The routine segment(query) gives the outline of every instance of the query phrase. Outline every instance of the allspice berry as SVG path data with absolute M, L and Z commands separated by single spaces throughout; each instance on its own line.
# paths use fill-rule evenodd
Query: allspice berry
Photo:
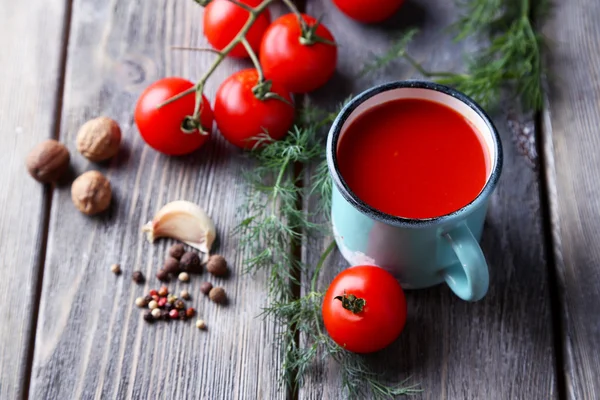
M 145 280 L 145 278 L 142 272 L 140 271 L 134 271 L 132 275 L 132 280 L 135 282 L 139 284 L 143 283 Z
M 157 279 L 158 279 L 163 282 L 167 282 L 170 280 L 170 276 L 169 275 L 166 271 L 161 269 L 161 270 L 158 271 L 156 275 Z
M 224 288 L 220 287 L 215 287 L 210 290 L 209 295 L 210 300 L 216 303 L 223 304 L 226 300 L 226 294 Z
M 184 271 L 191 273 L 201 273 L 201 262 L 199 257 L 197 253 L 193 252 L 187 252 L 183 254 L 180 260 L 180 268 Z
M 224 257 L 220 255 L 213 255 L 209 257 L 206 268 L 207 268 L 208 272 L 215 276 L 221 277 L 227 275 L 228 271 L 227 267 L 227 263 Z
M 203 282 L 200 286 L 200 290 L 203 294 L 208 295 L 213 287 L 213 285 L 209 282 Z
M 105 160 L 112 157 L 118 153 L 121 141 L 121 130 L 117 122 L 107 117 L 99 117 L 88 121 L 79 129 L 76 140 L 77 149 L 83 156 L 92 161 L 96 162 Z
M 183 245 L 184 244 L 174 244 L 169 248 L 168 255 L 174 258 L 179 261 L 185 252 L 185 249 Z
M 49 139 L 40 143 L 30 151 L 26 158 L 26 164 L 29 174 L 38 181 L 44 183 L 56 182 L 68 169 L 70 159 L 70 155 L 68 149 L 64 145 L 53 139 Z
M 167 273 L 174 274 L 178 274 L 181 270 L 180 266 L 180 262 L 174 257 L 170 256 L 168 256 L 165 261 L 163 268 Z
M 110 182 L 104 175 L 97 171 L 88 171 L 79 176 L 73 183 L 71 189 L 71 194 L 72 200 L 76 207 L 83 213 L 87 215 L 94 215 L 106 210 L 109 206 L 111 201 L 112 193 Z

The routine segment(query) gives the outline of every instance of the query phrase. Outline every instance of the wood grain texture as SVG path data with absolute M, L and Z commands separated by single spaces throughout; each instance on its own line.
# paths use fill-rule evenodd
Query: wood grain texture
M 410 376 L 410 383 L 420 383 L 424 391 L 415 399 L 557 399 L 556 378 L 547 270 L 543 240 L 534 131 L 531 119 L 518 114 L 508 106 L 496 112 L 494 120 L 501 133 L 505 156 L 504 168 L 498 189 L 492 197 L 481 246 L 490 264 L 490 291 L 481 302 L 467 303 L 460 300 L 445 286 L 407 292 L 409 314 L 405 330 L 390 348 L 365 358 L 380 375 L 398 383 Z M 339 73 L 335 82 L 311 98 L 319 104 L 329 104 L 381 82 L 416 77 L 410 68 L 399 62 L 372 76 L 359 80 L 352 79 L 371 55 L 384 52 L 394 35 L 412 25 L 420 26 L 422 31 L 411 46 L 412 54 L 433 70 L 454 70 L 462 68 L 463 50 L 442 32 L 456 14 L 453 3 L 439 0 L 407 2 L 397 17 L 382 28 L 360 25 L 347 19 L 326 1 L 309 3 L 309 14 L 326 16 L 324 20 L 340 42 Z M 309 381 L 300 392 L 300 399 L 339 399 L 341 390 L 340 373 L 332 361 L 317 365 Z M 347 264 L 336 251 L 326 264 L 320 285 L 323 289 Z M 304 251 L 305 260 L 313 266 L 331 239 L 310 239 Z
M 195 154 L 179 158 L 162 156 L 143 143 L 132 120 L 135 102 L 146 85 L 164 76 L 180 76 L 197 80 L 212 61 L 211 54 L 170 51 L 170 45 L 205 46 L 201 31 L 202 9 L 191 1 L 159 0 L 106 1 L 74 0 L 60 139 L 74 151 L 73 164 L 77 174 L 97 168 L 110 178 L 113 190 L 113 204 L 106 214 L 93 218 L 84 217 L 72 205 L 68 187 L 54 194 L 30 396 L 35 399 L 152 398 L 185 399 L 275 399 L 286 396 L 277 386 L 277 356 L 272 343 L 275 326 L 257 317 L 265 303 L 264 277 L 241 276 L 242 255 L 231 231 L 244 217 L 235 213 L 245 189 L 240 173 L 252 165 L 238 151 L 215 135 L 212 141 Z M 220 242 L 217 251 L 228 259 L 233 272 L 227 280 L 195 275 L 189 284 L 172 283 L 167 286 L 178 293 L 184 287 L 192 293 L 191 303 L 208 325 L 208 331 L 199 331 L 192 321 L 148 324 L 142 320 L 142 311 L 134 306 L 135 297 L 161 285 L 154 276 L 164 259 L 170 240 L 147 244 L 140 229 L 164 203 L 177 199 L 190 200 L 202 205 L 215 222 Z M 74 152 L 77 128 L 85 121 L 99 114 L 117 119 L 123 131 L 124 144 L 120 153 L 107 164 L 92 164 Z M 230 298 L 229 306 L 216 306 L 198 291 L 203 279 L 224 286 Z M 221 81 L 241 64 L 227 60 L 209 82 L 206 94 L 211 98 Z M 138 268 L 147 276 L 147 284 L 138 286 L 131 281 L 131 273 Z M 108 267 L 119 262 L 124 270 L 121 277 L 114 276 Z
M 38 142 L 53 136 L 59 86 L 63 40 L 65 1 L 49 2 L 42 0 L 25 0 L 20 2 L 0 1 L 0 66 L 2 73 L 0 84 L 0 157 L 4 170 L 0 177 L 0 249 L 0 328 L 0 399 L 16 399 L 24 394 L 30 345 L 38 286 L 39 269 L 43 256 L 44 227 L 47 214 L 47 202 L 44 187 L 29 176 L 24 164 L 25 156 Z
M 559 291 L 562 307 L 563 343 L 566 390 L 569 399 L 600 399 L 600 287 L 597 283 L 600 279 L 600 249 L 596 240 L 600 232 L 600 169 L 600 156 L 597 149 L 600 143 L 598 128 L 600 124 L 600 74 L 598 50 L 600 46 L 600 29 L 597 23 L 600 18 L 600 2 L 580 0 L 566 4 L 557 4 L 552 13 L 556 16 L 544 29 L 552 44 L 549 61 L 550 84 L 544 122 L 546 173 L 550 198 L 551 221 Z

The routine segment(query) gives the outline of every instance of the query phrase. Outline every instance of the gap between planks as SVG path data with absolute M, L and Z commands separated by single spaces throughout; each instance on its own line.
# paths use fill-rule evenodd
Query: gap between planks
M 22 399 L 29 399 L 29 393 L 33 364 L 38 320 L 42 291 L 48 241 L 49 226 L 53 195 L 55 184 L 46 184 L 44 188 L 44 196 L 42 204 L 42 236 L 41 245 L 39 251 L 39 259 L 37 269 L 37 280 L 34 285 L 33 301 L 30 319 L 30 330 L 26 358 L 26 363 L 23 384 Z M 68 45 L 70 34 L 72 18 L 73 0 L 66 0 L 64 18 L 61 39 L 62 46 L 60 50 L 59 63 L 59 74 L 58 85 L 54 102 L 55 106 L 52 130 L 53 134 L 52 139 L 59 140 L 62 116 L 68 52 Z

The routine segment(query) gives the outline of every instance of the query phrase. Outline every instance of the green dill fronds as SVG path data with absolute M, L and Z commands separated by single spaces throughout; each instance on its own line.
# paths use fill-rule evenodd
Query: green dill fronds
M 407 47 L 419 31 L 417 28 L 412 28 L 397 39 L 388 50 L 385 54 L 375 58 L 371 63 L 367 63 L 359 73 L 359 77 L 362 77 L 374 71 L 382 68 L 388 65 L 396 59 L 403 58 L 407 51 Z

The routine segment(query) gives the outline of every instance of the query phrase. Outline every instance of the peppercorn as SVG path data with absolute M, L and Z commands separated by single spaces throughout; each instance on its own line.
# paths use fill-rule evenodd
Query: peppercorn
M 157 303 L 159 305 L 157 306 L 162 308 L 163 307 L 167 304 L 167 300 L 166 297 L 162 297 L 160 298 L 159 299 Z
M 173 244 L 169 249 L 168 253 L 169 255 L 179 261 L 185 252 L 185 250 L 183 244 Z
M 152 297 L 151 295 L 147 295 L 143 298 L 145 303 L 147 304 L 154 299 Z
M 161 286 L 157 293 L 159 296 L 164 297 L 168 295 L 169 293 L 168 288 L 165 286 Z
M 200 259 L 197 253 L 193 252 L 185 252 L 181 258 L 180 263 L 180 268 L 184 271 L 191 273 L 200 273 L 202 268 Z
M 178 279 L 183 282 L 188 282 L 190 278 L 189 279 L 189 274 L 185 272 L 181 272 L 178 276 Z
M 154 300 L 149 303 L 148 302 L 148 307 L 151 311 L 152 310 L 158 307 L 158 305 L 157 301 Z
M 206 329 L 206 325 L 204 320 L 198 319 L 196 322 L 196 326 L 198 329 L 202 329 L 202 330 Z
M 169 312 L 169 317 L 170 315 L 171 319 L 175 319 L 179 318 L 179 311 L 175 309 L 174 309 Z
M 203 294 L 208 295 L 213 287 L 213 285 L 209 282 L 203 282 L 200 286 L 200 290 Z
M 174 308 L 173 304 L 172 304 L 168 302 L 167 302 L 164 307 L 165 312 L 166 311 L 169 311 L 173 309 Z
M 160 319 L 162 315 L 162 311 L 158 308 L 156 308 L 151 311 L 151 315 L 156 319 Z
M 145 279 L 145 278 L 141 271 L 134 271 L 132 275 L 132 280 L 136 283 L 140 284 L 144 283 Z
M 135 304 L 139 307 L 144 307 L 148 305 L 148 301 L 147 303 L 144 297 L 138 297 L 137 299 L 136 297 Z
M 121 269 L 119 264 L 114 264 L 109 268 L 111 268 L 111 272 L 115 274 L 116 275 L 120 275 L 121 273 Z
M 169 295 L 167 298 L 168 303 L 173 304 L 177 299 L 177 297 L 173 295 Z
M 189 309 L 185 310 L 185 313 L 188 318 L 192 318 L 195 314 L 195 309 L 193 308 L 187 308 Z
M 159 302 L 157 301 L 161 298 L 157 295 L 152 295 L 151 297 L 153 300 Z
M 149 291 L 149 295 L 151 296 L 156 295 L 158 295 L 158 291 L 154 289 L 153 289 Z
M 221 277 L 227 275 L 228 273 L 227 263 L 224 257 L 220 255 L 213 255 L 209 257 L 206 268 L 207 268 L 208 272 L 215 276 Z
M 178 274 L 180 271 L 180 264 L 178 260 L 173 257 L 170 256 L 166 258 L 163 268 L 167 273 L 174 274 Z
M 225 290 L 221 287 L 215 287 L 210 290 L 209 295 L 210 300 L 216 303 L 220 304 L 225 303 L 226 299 L 226 295 Z
M 181 309 L 185 308 L 185 304 L 184 302 L 180 300 L 176 300 L 174 304 L 174 307 L 177 309 Z
M 152 322 L 154 319 L 154 318 L 151 312 L 151 311 L 146 310 L 143 314 L 143 319 L 148 322 Z
M 170 278 L 169 274 L 165 271 L 161 269 L 161 270 L 158 271 L 156 275 L 156 278 L 163 282 L 167 282 L 171 279 Z
M 186 290 L 182 290 L 180 294 L 180 295 L 183 299 L 188 300 L 190 299 L 190 295 L 188 291 Z

